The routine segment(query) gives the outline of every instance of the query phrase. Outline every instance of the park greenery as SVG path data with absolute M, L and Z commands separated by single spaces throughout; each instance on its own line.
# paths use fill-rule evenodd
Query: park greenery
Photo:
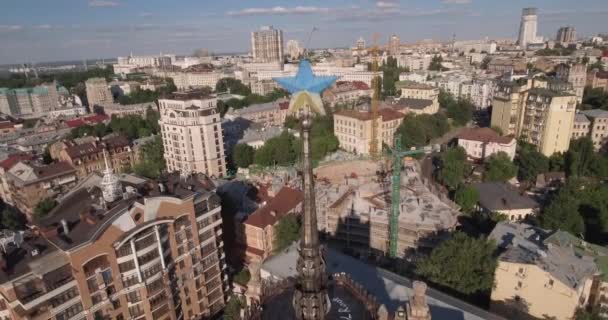
M 165 168 L 164 149 L 161 137 L 156 135 L 151 141 L 146 142 L 141 146 L 140 157 L 140 161 L 134 165 L 133 170 L 136 174 L 149 178 L 154 179 L 158 178 L 164 170 Z
M 274 241 L 274 248 L 275 252 L 279 252 L 286 248 L 290 245 L 295 241 L 299 239 L 300 235 L 301 222 L 299 220 L 297 216 L 292 214 L 293 215 L 288 215 L 281 218 L 276 226 L 275 232 L 276 234 Z
M 50 198 L 45 198 L 38 202 L 34 209 L 33 216 L 39 219 L 45 217 L 50 211 L 56 207 L 57 203 L 54 199 Z
M 8 78 L 0 78 L 0 87 L 13 88 L 18 88 L 31 87 L 45 83 L 55 81 L 69 90 L 75 88 L 80 83 L 84 83 L 88 78 L 99 77 L 107 79 L 105 80 L 110 80 L 113 73 L 113 68 L 109 66 L 105 68 L 92 68 L 86 71 L 63 72 L 57 73 L 43 73 L 39 74 L 38 78 L 32 77 L 27 78 L 21 74 L 10 74 Z
M 489 182 L 506 182 L 515 177 L 517 173 L 518 168 L 511 160 L 509 156 L 504 152 L 499 152 L 492 155 L 486 159 L 484 177 L 484 181 Z
M 432 140 L 440 137 L 449 131 L 449 125 L 446 117 L 440 113 L 432 115 L 425 114 L 417 115 L 410 115 L 406 117 L 396 131 L 401 137 L 402 146 L 406 148 L 424 146 L 429 144 Z
M 233 94 L 244 96 L 244 98 L 242 99 L 233 98 L 226 101 L 219 100 L 217 106 L 222 118 L 229 109 L 240 109 L 255 104 L 266 103 L 275 101 L 281 98 L 287 97 L 288 93 L 284 90 L 280 89 L 275 89 L 270 93 L 264 96 L 252 93 L 250 88 L 237 79 L 231 78 L 223 78 L 218 81 L 215 89 L 217 93 L 229 92 Z
M 430 282 L 468 297 L 490 293 L 494 283 L 494 271 L 497 265 L 496 246 L 493 241 L 487 241 L 484 237 L 477 238 L 471 237 L 457 231 L 452 238 L 443 242 L 432 251 L 430 255 L 417 261 L 415 271 L 417 275 Z
M 547 48 L 535 51 L 535 55 L 538 56 L 568 56 L 575 52 L 577 48 L 571 47 L 564 47 L 558 44 L 557 43 L 553 49 Z
M 467 161 L 466 151 L 461 147 L 459 146 L 450 148 L 438 156 L 439 161 L 437 177 L 439 182 L 452 191 L 457 190 L 463 182 L 464 178 L 470 169 L 470 166 Z
M 93 136 L 102 137 L 111 133 L 116 133 L 125 136 L 131 140 L 148 136 L 160 133 L 160 128 L 158 122 L 160 116 L 159 112 L 151 108 L 148 108 L 144 117 L 137 115 L 128 115 L 124 117 L 119 117 L 113 116 L 108 124 L 100 123 L 93 125 L 86 125 L 75 128 L 70 132 L 71 137 L 75 138 L 87 136 Z
M 474 187 L 470 186 L 461 186 L 455 193 L 454 197 L 454 201 L 459 205 L 464 213 L 471 214 L 475 208 L 479 199 L 479 193 Z

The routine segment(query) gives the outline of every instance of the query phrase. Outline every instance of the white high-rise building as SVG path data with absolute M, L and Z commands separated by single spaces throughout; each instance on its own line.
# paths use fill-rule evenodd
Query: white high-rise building
M 183 174 L 192 173 L 203 173 L 209 176 L 222 177 L 226 175 L 226 166 L 223 136 L 221 125 L 220 114 L 217 110 L 217 97 L 210 95 L 204 95 L 199 92 L 192 91 L 190 92 L 176 92 L 169 99 L 159 99 L 160 118 L 159 122 L 161 129 L 166 165 L 169 172 L 178 171 Z
M 301 55 L 303 50 L 302 49 L 298 40 L 289 40 L 287 43 L 287 52 L 289 55 L 291 59 L 297 59 Z
M 283 48 L 283 34 L 282 30 L 275 29 L 271 26 L 263 26 L 260 30 L 252 32 L 251 37 L 253 59 L 259 62 L 268 62 L 283 61 L 283 57 L 284 53 Z
M 522 14 L 519 32 L 518 43 L 519 46 L 524 49 L 527 48 L 528 44 L 537 42 L 537 8 L 525 8 L 522 10 Z

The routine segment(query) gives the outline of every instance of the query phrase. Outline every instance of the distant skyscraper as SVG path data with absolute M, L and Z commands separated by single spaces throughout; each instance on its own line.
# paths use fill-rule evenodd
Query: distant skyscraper
M 113 103 L 113 98 L 109 88 L 105 79 L 103 78 L 90 78 L 85 82 L 88 105 L 92 107 L 96 105 L 101 106 L 106 106 Z
M 576 32 L 575 28 L 571 26 L 566 26 L 568 27 L 560 27 L 557 33 L 556 42 L 563 43 L 570 43 L 575 41 L 576 39 Z
M 388 50 L 389 49 L 390 54 L 394 54 L 393 55 L 398 53 L 400 45 L 400 40 L 398 36 L 394 34 L 389 38 Z
M 287 49 L 287 53 L 288 53 L 291 59 L 297 59 L 300 55 L 302 53 L 302 49 L 298 40 L 289 40 L 286 45 Z
M 252 32 L 251 36 L 252 50 L 253 58 L 258 62 L 271 62 L 282 61 L 284 53 L 283 50 L 283 34 L 282 30 L 275 29 L 271 26 L 263 26 L 260 30 Z
M 537 38 L 537 8 L 524 8 L 522 12 L 521 22 L 520 27 L 518 41 L 519 46 L 525 49 L 528 44 L 536 42 Z

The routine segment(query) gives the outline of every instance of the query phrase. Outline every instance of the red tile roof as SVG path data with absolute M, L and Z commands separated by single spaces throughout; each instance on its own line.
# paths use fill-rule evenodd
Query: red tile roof
M 14 165 L 20 161 L 25 160 L 30 160 L 34 157 L 32 156 L 33 155 L 20 153 L 21 154 L 15 154 L 11 155 L 7 158 L 4 160 L 0 162 L 0 167 L 1 167 L 6 171 L 13 167 Z
M 501 136 L 495 131 L 490 128 L 464 128 L 458 136 L 458 140 L 459 139 L 484 142 L 485 143 L 491 142 L 503 144 L 508 144 L 510 143 L 515 139 L 511 136 Z
M 82 118 L 73 119 L 65 121 L 66 125 L 71 128 L 73 128 L 83 126 L 89 124 L 95 124 L 103 122 L 110 119 L 107 115 L 101 115 L 97 114 L 97 115 L 90 116 Z
M 72 119 L 74 120 L 69 120 L 65 121 L 66 125 L 71 128 L 74 128 L 86 125 L 85 121 L 81 119 Z
M 303 193 L 299 190 L 288 187 L 283 187 L 272 200 L 271 200 L 264 206 L 259 208 L 246 219 L 245 224 L 251 225 L 260 228 L 264 228 L 270 225 L 274 225 L 276 222 L 298 206 L 303 201 Z
M 3 129 L 9 129 L 14 128 L 14 124 L 12 122 L 8 121 L 3 121 L 1 122 L 0 123 L 0 130 Z

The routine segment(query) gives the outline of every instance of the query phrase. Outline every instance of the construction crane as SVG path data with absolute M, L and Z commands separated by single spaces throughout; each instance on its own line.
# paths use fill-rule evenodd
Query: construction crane
M 371 83 L 373 87 L 373 92 L 371 101 L 372 125 L 370 148 L 369 148 L 372 159 L 378 159 L 380 153 L 378 139 L 378 124 L 380 97 L 381 77 L 373 77 Z M 372 37 L 373 41 L 373 45 L 371 49 L 371 71 L 375 74 L 379 69 L 377 58 L 378 46 L 377 42 L 380 35 L 376 33 Z M 380 81 L 380 84 L 375 82 Z
M 392 159 L 393 163 L 391 182 L 391 203 L 389 219 L 389 255 L 392 259 L 397 257 L 397 250 L 399 227 L 400 204 L 401 178 L 401 172 L 402 158 L 418 154 L 427 154 L 439 150 L 439 145 L 420 147 L 422 148 L 413 148 L 409 150 L 401 150 L 401 138 L 398 136 L 394 138 L 394 144 L 393 149 L 389 150 L 389 155 Z

